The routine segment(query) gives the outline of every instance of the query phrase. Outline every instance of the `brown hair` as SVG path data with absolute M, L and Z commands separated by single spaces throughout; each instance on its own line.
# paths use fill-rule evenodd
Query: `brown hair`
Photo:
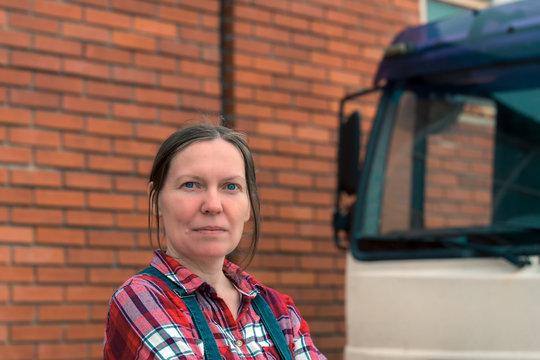
M 149 180 L 152 185 L 148 194 L 148 230 L 150 239 L 152 239 L 152 209 L 156 209 L 155 213 L 156 229 L 158 246 L 161 248 L 160 234 L 160 225 L 158 209 L 158 201 L 161 190 L 166 180 L 172 159 L 181 151 L 193 143 L 203 141 L 209 141 L 217 139 L 223 139 L 236 147 L 242 155 L 244 162 L 245 174 L 249 199 L 251 208 L 253 223 L 253 229 L 245 266 L 249 265 L 255 254 L 258 242 L 260 229 L 260 202 L 256 185 L 255 168 L 252 153 L 242 135 L 237 131 L 218 125 L 201 124 L 189 126 L 179 130 L 170 135 L 162 144 L 155 156 Z

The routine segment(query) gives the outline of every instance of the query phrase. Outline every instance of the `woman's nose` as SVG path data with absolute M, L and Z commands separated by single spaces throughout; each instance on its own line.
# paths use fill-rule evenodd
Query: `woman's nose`
M 222 212 L 222 204 L 219 192 L 215 190 L 209 190 L 205 192 L 205 193 L 202 205 L 201 206 L 201 211 L 206 214 L 214 214 Z

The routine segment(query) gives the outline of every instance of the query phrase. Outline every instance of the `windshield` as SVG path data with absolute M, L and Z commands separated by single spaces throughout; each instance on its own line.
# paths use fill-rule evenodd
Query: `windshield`
M 538 89 L 504 90 L 484 97 L 416 88 L 404 91 L 397 105 L 387 153 L 381 190 L 382 195 L 377 233 L 382 235 L 400 232 L 456 228 L 489 227 L 505 225 L 523 226 L 524 220 L 528 226 L 538 227 L 540 223 L 540 107 Z

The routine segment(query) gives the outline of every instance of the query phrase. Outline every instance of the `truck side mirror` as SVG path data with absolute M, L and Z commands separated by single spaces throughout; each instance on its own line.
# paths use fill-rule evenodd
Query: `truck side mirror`
M 360 172 L 359 154 L 361 145 L 361 117 L 359 112 L 355 111 L 345 121 L 340 123 L 339 132 L 338 157 L 338 189 L 345 192 L 350 195 L 355 194 L 359 178 Z

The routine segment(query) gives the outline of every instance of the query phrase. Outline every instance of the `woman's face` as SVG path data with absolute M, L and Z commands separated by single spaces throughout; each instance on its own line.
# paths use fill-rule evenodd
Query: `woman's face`
M 242 236 L 244 224 L 250 217 L 250 204 L 248 196 L 243 157 L 235 146 L 221 139 L 195 142 L 176 154 L 172 161 L 163 187 L 160 193 L 158 202 L 160 221 L 164 228 L 168 255 L 187 262 L 223 261 L 224 257 L 236 248 Z

